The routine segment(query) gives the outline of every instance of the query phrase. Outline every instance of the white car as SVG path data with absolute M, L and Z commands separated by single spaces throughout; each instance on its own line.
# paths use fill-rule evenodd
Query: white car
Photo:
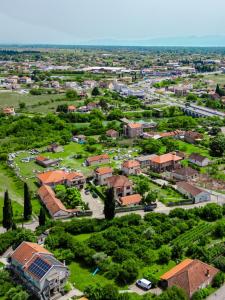
M 151 281 L 149 281 L 146 279 L 143 278 L 138 280 L 137 279 L 136 284 L 137 286 L 145 290 L 147 290 L 151 289 L 152 285 Z

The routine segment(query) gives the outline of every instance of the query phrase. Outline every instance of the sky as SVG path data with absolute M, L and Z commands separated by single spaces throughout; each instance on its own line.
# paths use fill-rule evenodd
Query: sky
M 16 0 L 10 1 L 4 0 L 0 0 L 0 43 L 22 43 L 65 44 L 92 44 L 130 42 L 143 43 L 143 41 L 155 39 L 159 41 L 174 38 L 221 36 L 225 37 L 225 20 L 224 16 L 225 8 L 225 0 Z

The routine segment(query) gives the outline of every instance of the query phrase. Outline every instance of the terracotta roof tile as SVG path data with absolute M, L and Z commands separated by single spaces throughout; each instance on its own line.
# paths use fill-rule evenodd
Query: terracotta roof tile
M 120 198 L 120 201 L 123 206 L 134 204 L 139 204 L 141 202 L 142 198 L 140 194 L 133 194 L 135 195 L 131 195 L 123 197 Z
M 193 294 L 195 292 L 205 284 L 206 286 L 210 282 L 219 271 L 219 270 L 207 264 L 197 260 L 186 259 L 178 265 L 168 272 L 161 276 L 161 280 L 166 280 L 168 283 L 168 287 L 175 285 L 180 287 L 184 289 L 187 293 L 190 298 Z
M 50 252 L 41 246 L 35 243 L 27 242 L 22 242 L 16 249 L 11 256 L 14 259 L 21 264 L 24 265 L 32 258 L 35 253 L 45 253 L 50 254 Z
M 110 167 L 100 167 L 96 169 L 95 172 L 101 175 L 108 174 L 113 172 L 113 169 Z
M 126 176 L 120 175 L 117 175 L 113 176 L 107 179 L 108 183 L 111 187 L 117 188 L 121 187 L 130 186 L 132 185 L 132 183 Z
M 127 126 L 133 129 L 137 129 L 142 128 L 142 124 L 138 123 L 129 123 Z
M 140 163 L 138 161 L 134 160 L 129 160 L 127 161 L 126 161 L 121 165 L 125 168 L 129 168 L 140 167 Z
M 160 164 L 166 163 L 172 161 L 178 161 L 183 159 L 175 154 L 169 153 L 166 154 L 158 156 L 156 156 L 150 159 L 152 162 Z
M 56 198 L 54 191 L 49 186 L 45 185 L 43 185 L 43 186 L 39 188 L 38 193 L 39 197 L 43 200 L 42 201 L 48 210 L 52 215 L 56 214 L 57 212 L 61 210 L 63 211 L 67 211 L 66 207 L 63 204 L 58 198 Z
M 98 161 L 105 160 L 109 159 L 109 155 L 107 154 L 104 154 L 100 155 L 87 158 L 87 160 L 90 164 L 90 162 L 94 162 Z

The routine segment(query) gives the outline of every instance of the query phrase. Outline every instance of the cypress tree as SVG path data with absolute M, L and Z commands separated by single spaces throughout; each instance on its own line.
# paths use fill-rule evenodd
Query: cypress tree
M 40 208 L 39 219 L 39 226 L 44 226 L 46 222 L 46 218 L 45 211 L 43 207 Z
M 4 199 L 3 214 L 3 227 L 7 229 L 8 231 L 13 225 L 13 213 L 11 201 L 8 194 L 8 191 L 6 191 L 4 195 Z
M 106 192 L 106 195 L 104 209 L 105 219 L 108 220 L 112 220 L 114 218 L 115 214 L 115 205 L 114 192 L 113 188 L 109 188 Z
M 24 183 L 24 220 L 29 220 L 31 218 L 32 212 L 32 207 L 31 202 L 29 189 L 27 183 Z

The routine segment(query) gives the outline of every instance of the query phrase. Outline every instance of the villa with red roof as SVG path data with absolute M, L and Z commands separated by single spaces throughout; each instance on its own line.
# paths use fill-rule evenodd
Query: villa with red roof
M 199 260 L 185 259 L 185 260 L 161 276 L 161 284 L 163 288 L 168 287 L 177 286 L 185 290 L 185 291 L 190 299 L 194 293 L 200 289 L 205 288 L 212 283 L 215 276 L 219 271 L 218 269 Z
M 122 170 L 123 174 L 128 175 L 126 176 L 131 175 L 135 175 L 140 174 L 141 170 L 140 163 L 136 160 L 127 160 L 129 161 L 124 161 L 122 165 Z
M 67 108 L 68 113 L 72 112 L 76 112 L 76 106 L 72 105 L 69 105 Z
M 10 268 L 13 272 L 23 283 L 32 294 L 38 298 L 36 299 L 44 300 L 49 299 L 47 300 L 59 299 L 62 295 L 64 287 L 69 276 L 69 271 L 67 267 L 62 263 L 55 258 L 52 253 L 51 253 L 43 247 L 35 243 L 26 242 L 22 242 L 10 256 Z
M 40 185 L 47 185 L 53 187 L 59 184 L 64 184 L 68 186 L 75 186 L 82 189 L 85 183 L 85 179 L 83 174 L 78 172 L 67 172 L 60 170 L 55 170 L 53 171 L 49 171 L 42 173 L 38 174 L 37 177 L 38 181 Z
M 98 164 L 104 164 L 109 163 L 109 159 L 110 159 L 108 154 L 101 154 L 101 155 L 90 157 L 86 159 L 86 162 L 87 166 L 90 166 Z
M 118 201 L 121 206 L 132 206 L 139 205 L 141 203 L 142 199 L 141 195 L 139 194 L 132 194 L 134 195 L 123 196 L 125 197 L 120 197 Z
M 124 124 L 124 135 L 130 138 L 135 138 L 140 137 L 143 133 L 143 127 L 141 123 L 127 123 L 129 124 Z
M 151 158 L 150 159 L 150 168 L 154 171 L 159 173 L 162 172 L 167 171 L 171 171 L 181 166 L 179 162 L 183 159 L 182 158 L 172 153 L 166 153 L 168 154 L 161 155 L 157 155 Z
M 132 189 L 133 184 L 126 176 L 120 175 L 116 175 L 107 179 L 107 184 L 109 188 L 113 188 L 114 192 L 114 196 L 117 200 L 121 197 L 123 197 L 128 196 L 133 194 L 133 187 Z
M 107 185 L 107 180 L 108 178 L 113 176 L 113 169 L 110 167 L 100 167 L 96 168 L 94 172 L 94 176 L 95 180 L 98 185 Z

